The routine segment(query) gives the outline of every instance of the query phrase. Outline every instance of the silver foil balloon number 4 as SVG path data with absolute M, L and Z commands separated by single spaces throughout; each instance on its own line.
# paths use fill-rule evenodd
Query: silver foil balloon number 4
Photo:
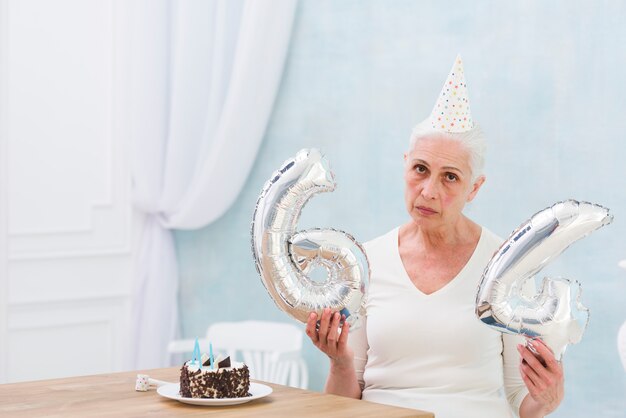
M 320 313 L 327 307 L 345 314 L 349 323 L 354 325 L 361 311 L 364 294 L 369 278 L 369 264 L 363 248 L 350 234 L 332 229 L 313 229 L 297 232 L 297 224 L 304 205 L 317 193 L 333 191 L 336 186 L 333 175 L 325 158 L 315 149 L 305 149 L 298 152 L 295 158 L 287 160 L 265 185 L 256 204 L 251 230 L 253 256 L 263 284 L 278 307 L 299 321 L 306 322 L 310 312 Z M 308 275 L 317 267 L 326 268 L 327 278 L 324 282 L 313 281 Z
M 531 219 L 515 230 L 494 255 L 485 269 L 476 299 L 476 314 L 482 322 L 499 331 L 524 335 L 530 338 L 541 337 L 552 350 L 557 358 L 561 358 L 568 344 L 580 342 L 588 321 L 588 310 L 580 302 L 580 283 L 563 278 L 554 279 L 545 278 L 540 292 L 535 295 L 524 295 L 522 289 L 525 283 L 573 243 L 599 228 L 612 222 L 613 218 L 608 209 L 591 203 L 570 200 L 557 203 L 533 215 Z

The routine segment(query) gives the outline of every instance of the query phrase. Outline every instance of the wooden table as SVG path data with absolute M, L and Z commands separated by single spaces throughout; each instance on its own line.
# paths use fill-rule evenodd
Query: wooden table
M 159 369 L 57 379 L 0 385 L 0 417 L 121 417 L 204 416 L 237 417 L 338 417 L 360 418 L 373 417 L 395 418 L 400 417 L 435 417 L 432 413 L 409 409 L 394 407 L 262 382 L 273 388 L 273 393 L 266 397 L 243 404 L 232 406 L 195 406 L 185 404 L 159 396 L 153 388 L 146 392 L 135 392 L 134 387 L 137 373 L 147 374 L 152 378 L 174 382 L 178 382 L 179 372 L 177 368 Z

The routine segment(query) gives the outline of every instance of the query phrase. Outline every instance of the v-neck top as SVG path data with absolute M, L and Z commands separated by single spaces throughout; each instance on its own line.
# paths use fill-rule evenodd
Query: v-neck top
M 518 369 L 520 358 L 515 346 L 523 341 L 522 337 L 501 334 L 482 324 L 475 316 L 475 299 L 484 268 L 503 241 L 486 228 L 482 228 L 480 239 L 470 259 L 457 275 L 442 288 L 430 294 L 423 293 L 414 285 L 404 267 L 398 249 L 398 227 L 386 234 L 364 244 L 370 263 L 371 278 L 367 294 L 366 314 L 360 327 L 350 334 L 349 343 L 355 353 L 355 366 L 362 389 L 362 399 L 387 404 L 431 411 L 439 418 L 464 417 L 499 418 L 517 415 L 520 404 L 527 392 Z
M 404 266 L 399 250 L 399 231 L 400 227 L 397 227 L 389 233 L 395 236 L 396 242 L 397 244 L 393 252 L 393 256 L 399 264 L 400 266 L 399 276 L 408 281 L 411 287 L 413 287 L 417 293 L 423 297 L 435 296 L 441 293 L 445 293 L 449 291 L 449 288 L 454 288 L 458 282 L 463 280 L 456 280 L 460 277 L 466 277 L 467 275 L 466 271 L 473 268 L 475 263 L 480 262 L 480 257 L 475 257 L 476 254 L 482 246 L 489 245 L 484 242 L 489 241 L 489 231 L 482 229 L 478 242 L 472 253 L 468 262 L 464 265 L 459 273 L 447 283 L 439 289 L 431 293 L 427 294 L 418 288 L 412 281 Z M 478 267 L 483 271 L 486 266 L 486 264 Z M 493 250 L 490 254 L 493 255 Z

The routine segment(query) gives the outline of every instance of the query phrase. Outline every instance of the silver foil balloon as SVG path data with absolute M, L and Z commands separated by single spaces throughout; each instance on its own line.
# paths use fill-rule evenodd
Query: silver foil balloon
M 264 186 L 256 205 L 251 229 L 254 260 L 264 285 L 278 307 L 299 321 L 306 322 L 311 311 L 319 314 L 327 307 L 345 314 L 350 325 L 356 324 L 362 309 L 363 298 L 369 278 L 369 265 L 365 252 L 359 243 L 347 233 L 331 229 L 314 229 L 297 232 L 297 224 L 302 210 L 307 201 L 317 193 L 334 191 L 336 185 L 327 161 L 317 149 L 305 149 L 298 152 L 295 158 L 286 161 Z M 327 277 L 324 282 L 313 281 L 308 275 L 318 267 L 326 269 Z
M 524 295 L 522 289 L 525 283 L 572 244 L 597 229 L 612 222 L 613 218 L 608 209 L 591 203 L 569 200 L 560 202 L 533 215 L 531 219 L 515 230 L 494 255 L 485 269 L 477 294 L 476 305 L 476 314 L 482 322 L 499 331 L 524 335 L 530 338 L 541 337 L 552 350 L 557 358 L 561 358 L 568 344 L 580 342 L 588 321 L 588 310 L 580 302 L 580 284 L 563 278 L 553 279 L 545 277 L 541 291 L 534 295 Z

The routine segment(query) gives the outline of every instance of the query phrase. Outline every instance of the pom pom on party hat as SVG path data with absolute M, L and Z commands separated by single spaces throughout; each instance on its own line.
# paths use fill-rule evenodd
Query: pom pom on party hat
M 464 75 L 462 58 L 458 54 L 438 98 L 429 119 L 433 129 L 451 133 L 456 133 L 467 132 L 475 127 L 471 114 L 468 93 Z

